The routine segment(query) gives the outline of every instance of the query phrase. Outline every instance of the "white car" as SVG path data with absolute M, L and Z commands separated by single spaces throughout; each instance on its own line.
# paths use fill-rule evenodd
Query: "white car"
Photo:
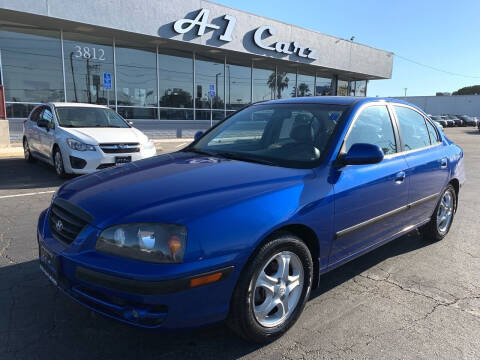
M 40 105 L 33 109 L 28 118 L 24 123 L 23 136 L 24 155 L 27 161 L 42 160 L 54 166 L 57 173 L 60 177 L 64 177 L 68 174 L 85 174 L 92 173 L 98 170 L 150 157 L 156 155 L 156 149 L 154 144 L 147 136 L 137 129 L 115 112 L 106 106 L 76 103 L 48 103 Z

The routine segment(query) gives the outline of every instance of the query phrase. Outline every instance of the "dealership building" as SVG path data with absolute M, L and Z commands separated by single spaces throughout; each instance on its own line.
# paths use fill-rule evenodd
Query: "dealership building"
M 227 7 L 212 2 L 196 0 L 139 0 L 134 2 L 129 0 L 2 0 L 0 12 L 0 74 L 3 87 L 6 117 L 11 121 L 24 118 L 36 104 L 47 101 L 80 102 L 108 105 L 124 117 L 142 124 L 150 123 L 159 128 L 174 130 L 169 136 L 179 136 L 179 129 L 200 128 L 205 127 L 250 103 L 264 100 L 302 96 L 345 95 L 365 96 L 369 80 L 391 78 L 393 53 Z

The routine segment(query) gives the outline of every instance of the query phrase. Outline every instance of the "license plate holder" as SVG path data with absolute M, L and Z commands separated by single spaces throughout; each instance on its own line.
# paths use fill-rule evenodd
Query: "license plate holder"
M 43 244 L 39 243 L 39 256 L 40 268 L 43 273 L 47 276 L 52 283 L 56 286 L 58 285 L 58 259 L 56 255 L 50 250 L 46 248 Z
M 126 164 L 131 162 L 131 156 L 116 156 L 115 159 L 115 165 L 121 165 Z

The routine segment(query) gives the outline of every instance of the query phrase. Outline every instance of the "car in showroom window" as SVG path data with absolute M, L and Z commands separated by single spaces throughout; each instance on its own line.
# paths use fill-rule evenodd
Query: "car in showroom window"
M 25 159 L 30 162 L 38 159 L 54 165 L 58 176 L 64 177 L 68 174 L 86 174 L 110 167 L 127 163 L 156 155 L 156 150 L 153 142 L 149 140 L 147 136 L 133 127 L 114 111 L 105 106 L 76 103 L 49 103 L 38 106 L 34 109 L 24 124 L 23 145 Z
M 456 212 L 458 194 L 465 179 L 463 151 L 441 132 L 431 128 L 425 114 L 409 104 L 391 99 L 344 97 L 307 97 L 270 101 L 251 105 L 228 118 L 204 134 L 197 134 L 193 143 L 184 149 L 78 178 L 61 186 L 55 194 L 49 208 L 41 213 L 38 223 L 38 236 L 41 269 L 53 283 L 78 302 L 102 314 L 138 327 L 167 329 L 190 328 L 226 320 L 235 333 L 253 342 L 264 343 L 280 337 L 298 320 L 311 293 L 325 273 L 414 229 L 419 229 L 426 241 L 439 241 L 448 234 Z

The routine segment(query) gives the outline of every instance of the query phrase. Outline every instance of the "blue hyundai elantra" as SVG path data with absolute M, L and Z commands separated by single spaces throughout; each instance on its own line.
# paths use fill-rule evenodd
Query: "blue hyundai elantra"
M 50 207 L 41 214 L 38 223 L 38 237 L 41 269 L 53 283 L 78 302 L 104 315 L 141 327 L 169 329 L 194 327 L 225 320 L 236 333 L 255 342 L 271 341 L 285 332 L 297 321 L 313 288 L 317 287 L 322 274 L 416 228 L 430 241 L 440 241 L 449 232 L 457 207 L 458 193 L 465 179 L 463 153 L 421 110 L 410 104 L 393 99 L 336 97 L 318 97 L 270 101 L 254 104 L 234 114 L 204 134 L 198 134 L 194 142 L 185 149 L 77 178 L 63 185 L 54 196 Z

